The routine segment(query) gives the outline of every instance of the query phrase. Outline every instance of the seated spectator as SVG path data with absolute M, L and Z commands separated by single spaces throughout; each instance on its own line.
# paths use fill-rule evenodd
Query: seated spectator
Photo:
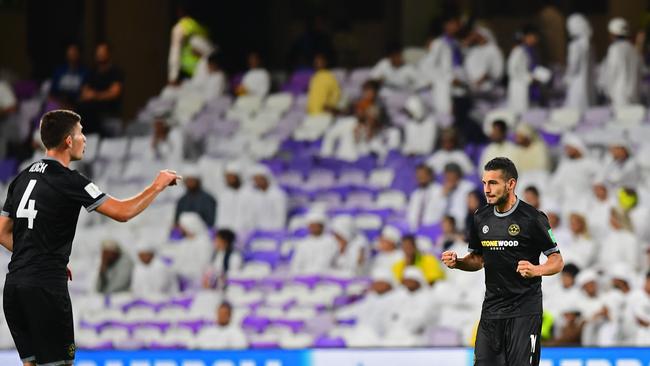
M 528 186 L 524 189 L 524 195 L 523 200 L 530 205 L 539 210 L 541 207 L 540 193 L 536 186 L 532 185 Z
M 403 91 L 410 91 L 415 89 L 418 77 L 416 69 L 412 65 L 404 63 L 403 54 L 403 50 L 401 45 L 394 44 L 389 46 L 387 49 L 386 57 L 380 60 L 373 68 L 370 73 L 370 77 L 374 80 L 380 81 L 384 87 L 390 90 Z
M 326 218 L 325 214 L 317 211 L 313 211 L 307 214 L 306 219 L 308 227 L 309 235 L 303 239 L 296 243 L 292 260 L 291 261 L 291 272 L 296 274 L 307 273 L 320 273 L 332 269 L 337 254 L 338 248 L 337 241 L 334 236 L 325 231 L 325 226 Z
M 372 106 L 378 106 L 382 112 L 384 110 L 383 105 L 379 97 L 379 92 L 381 87 L 380 83 L 374 80 L 368 80 L 363 83 L 362 88 L 361 96 L 354 104 L 352 113 L 359 119 L 363 118 L 365 114 L 366 110 Z
M 240 85 L 235 90 L 237 95 L 253 95 L 261 97 L 265 97 L 269 93 L 271 85 L 270 75 L 266 69 L 262 68 L 262 61 L 259 53 L 255 52 L 251 52 L 248 56 L 248 67 L 249 69 L 244 75 Z
M 609 149 L 609 153 L 601 164 L 601 169 L 598 177 L 608 188 L 615 189 L 624 187 L 627 188 L 636 188 L 641 182 L 640 168 L 637 161 L 634 158 L 630 149 L 630 143 L 624 139 L 619 139 L 615 138 L 610 141 Z
M 338 106 L 341 96 L 341 92 L 339 84 L 335 76 L 328 68 L 328 60 L 324 54 L 317 54 L 314 59 L 314 68 L 316 71 L 310 80 L 307 101 L 307 110 L 308 114 L 313 115 L 329 112 L 333 110 Z
M 459 146 L 457 133 L 453 128 L 450 128 L 442 130 L 440 140 L 440 149 L 435 152 L 431 157 L 427 159 L 426 164 L 432 167 L 433 171 L 438 172 L 443 171 L 446 165 L 450 163 L 455 163 L 462 168 L 462 175 L 466 175 L 474 173 L 474 165 L 467 155 Z
M 575 301 L 579 294 L 580 289 L 577 283 L 577 276 L 581 269 L 572 263 L 566 262 L 566 263 L 560 275 L 559 281 L 545 281 L 543 285 L 543 292 L 548 295 L 543 298 L 543 303 L 544 311 L 548 311 L 555 318 L 561 317 L 563 311 L 568 299 Z
M 408 155 L 429 155 L 433 150 L 434 144 L 436 140 L 437 131 L 435 119 L 432 115 L 428 115 L 425 107 L 421 99 L 418 96 L 414 95 L 407 99 L 404 109 L 409 118 L 403 127 L 404 139 L 402 145 L 402 153 Z
M 80 115 L 84 116 L 84 133 L 99 133 L 107 136 L 109 132 L 103 122 L 106 117 L 115 117 L 120 115 L 121 111 L 121 103 L 124 92 L 124 77 L 122 72 L 118 67 L 113 64 L 110 46 L 106 43 L 101 43 L 97 45 L 95 55 L 95 66 L 89 73 L 81 90 L 79 109 Z
M 180 216 L 178 222 L 178 226 L 184 237 L 180 240 L 169 244 L 160 249 L 161 255 L 172 259 L 172 269 L 180 276 L 183 283 L 190 288 L 200 288 L 203 271 L 207 266 L 212 256 L 213 249 L 208 228 L 199 214 L 195 212 L 183 212 Z
M 584 212 L 590 212 L 587 217 L 589 229 L 592 237 L 597 238 L 603 238 L 609 233 L 611 209 L 615 207 L 613 197 L 609 194 L 609 190 L 602 180 L 596 179 L 592 186 L 592 195 L 587 201 Z
M 550 171 L 550 158 L 547 145 L 539 136 L 532 126 L 522 123 L 517 126 L 515 133 L 515 142 L 517 146 L 515 157 L 515 162 L 520 175 L 527 172 L 536 171 Z
M 356 144 L 357 156 L 361 157 L 370 154 L 375 155 L 382 159 L 387 155 L 390 150 L 397 149 L 400 143 L 399 131 L 393 128 L 389 128 L 387 123 L 386 116 L 380 108 L 376 105 L 366 109 L 363 118 L 359 119 L 354 132 L 354 139 Z
M 641 286 L 634 290 L 630 297 L 629 304 L 629 311 L 626 318 L 626 323 L 629 327 L 629 331 L 631 335 L 630 344 L 637 346 L 647 346 L 650 342 L 650 272 L 647 272 Z
M 101 261 L 97 285 L 97 292 L 104 294 L 109 294 L 119 292 L 128 291 L 131 284 L 131 278 L 133 271 L 133 263 L 127 254 L 123 253 L 118 243 L 113 240 L 106 240 L 102 242 Z
M 335 218 L 331 225 L 331 231 L 335 238 L 338 244 L 338 248 L 337 255 L 334 262 L 334 267 L 336 270 L 355 275 L 363 275 L 369 256 L 367 239 L 363 235 L 358 233 L 353 221 L 351 217 L 341 216 Z
M 205 327 L 197 334 L 194 346 L 199 349 L 246 349 L 248 346 L 248 342 L 244 333 L 239 324 L 232 323 L 232 315 L 233 309 L 231 304 L 227 302 L 223 302 L 217 307 L 216 316 L 216 325 Z
M 276 184 L 270 171 L 266 166 L 259 164 L 251 168 L 250 173 L 252 180 L 252 189 L 247 189 L 244 194 L 245 198 L 245 224 L 247 228 L 253 230 L 257 229 L 262 230 L 277 230 L 284 229 L 286 222 L 288 206 L 286 193 Z
M 609 232 L 600 243 L 595 265 L 602 270 L 607 270 L 613 258 L 628 265 L 630 269 L 636 271 L 640 269 L 641 246 L 632 231 L 631 222 L 628 214 L 618 208 L 612 208 L 610 211 L 610 221 Z
M 463 231 L 464 219 L 466 218 L 467 196 L 470 192 L 476 189 L 474 184 L 463 178 L 461 167 L 455 163 L 449 163 L 444 167 L 444 171 L 442 189 L 438 191 L 438 195 L 432 199 L 438 200 L 443 208 L 441 213 L 444 215 L 449 215 L 454 217 L 459 228 Z
M 183 160 L 184 148 L 184 140 L 182 130 L 174 127 L 170 125 L 168 117 L 160 115 L 156 117 L 153 123 L 153 131 L 151 144 L 151 148 L 146 151 L 144 156 L 147 161 L 156 161 L 172 163 L 178 163 Z
M 578 347 L 582 345 L 582 333 L 585 323 L 581 315 L 579 306 L 574 302 L 566 302 L 562 312 L 562 321 L 557 335 L 551 339 L 542 343 L 546 346 L 561 347 Z
M 241 165 L 235 162 L 230 162 L 225 166 L 223 178 L 224 180 L 223 188 L 219 189 L 217 195 L 219 202 L 217 209 L 217 227 L 221 229 L 228 229 L 238 233 L 245 228 L 245 218 L 246 210 L 244 197 L 247 189 L 243 188 Z
M 175 213 L 175 226 L 178 226 L 181 214 L 188 212 L 193 212 L 198 214 L 201 218 L 206 226 L 209 228 L 214 226 L 217 204 L 216 200 L 202 188 L 200 173 L 198 166 L 189 166 L 186 170 L 183 178 L 186 188 L 185 194 L 177 201 Z
M 600 167 L 596 160 L 591 158 L 585 144 L 577 135 L 571 133 L 567 133 L 562 136 L 563 153 L 558 165 L 557 169 L 553 172 L 550 183 L 549 192 L 556 202 L 564 202 L 563 207 L 563 211 L 575 207 L 577 201 L 584 205 L 589 196 L 589 192 L 593 181 Z
M 55 100 L 63 106 L 74 110 L 77 103 L 87 74 L 87 70 L 81 63 L 80 49 L 78 44 L 73 43 L 67 46 L 65 55 L 66 63 L 58 67 L 55 71 L 52 77 L 50 93 L 50 97 Z
M 595 259 L 597 249 L 597 244 L 593 239 L 589 232 L 586 220 L 584 215 L 573 211 L 570 215 L 570 232 L 571 230 L 570 240 L 562 243 L 562 255 L 565 263 L 572 263 L 576 265 L 580 268 L 586 268 L 591 267 Z
M 407 210 L 407 219 L 411 230 L 416 230 L 420 227 L 426 225 L 432 225 L 438 223 L 442 217 L 444 207 L 441 201 L 433 198 L 442 196 L 442 187 L 434 181 L 434 174 L 431 168 L 427 165 L 421 164 L 416 167 L 416 172 L 417 188 L 410 194 Z
M 402 282 L 406 267 L 414 266 L 419 269 L 422 273 L 427 284 L 431 285 L 436 281 L 441 280 L 445 278 L 445 273 L 438 259 L 432 255 L 420 252 L 416 244 L 416 238 L 412 235 L 407 235 L 403 237 L 401 242 L 404 255 L 404 258 L 395 263 L 392 268 L 394 276 L 398 282 Z
M 17 124 L 19 123 L 16 117 L 16 113 L 18 109 L 17 101 L 10 83 L 4 80 L 0 79 L 0 159 L 6 156 L 9 143 L 19 142 L 20 138 L 18 131 Z
M 378 271 L 392 271 L 394 264 L 403 259 L 404 255 L 403 251 L 399 249 L 399 245 L 402 234 L 399 229 L 393 226 L 384 227 L 378 240 L 375 246 L 377 251 L 377 253 L 373 260 L 372 270 L 374 274 Z
M 233 231 L 226 229 L 220 229 L 216 234 L 214 241 L 214 251 L 211 263 L 204 272 L 203 277 L 203 288 L 224 288 L 228 273 L 234 271 L 241 269 L 243 261 L 242 257 L 235 249 L 236 235 Z
M 216 52 L 212 52 L 207 59 L 207 74 L 204 80 L 201 84 L 201 89 L 203 93 L 205 102 L 207 102 L 215 100 L 222 96 L 227 89 L 227 84 L 226 77 L 221 67 L 218 54 Z
M 443 217 L 441 225 L 442 231 L 442 235 L 439 236 L 435 244 L 435 248 L 436 252 L 441 253 L 448 250 L 453 247 L 459 246 L 462 248 L 467 249 L 467 244 L 463 240 L 463 235 L 457 230 L 456 221 L 453 216 L 447 215 Z
M 539 32 L 533 25 L 525 25 L 520 32 L 518 39 L 519 44 L 514 47 L 510 53 L 507 60 L 508 87 L 507 90 L 507 104 L 508 108 L 513 110 L 517 113 L 522 113 L 529 109 L 531 103 L 538 103 L 541 98 L 541 90 L 538 81 L 546 81 L 541 78 L 536 77 L 535 70 L 538 65 L 538 60 L 536 47 L 539 42 Z
M 152 294 L 169 294 L 177 291 L 177 286 L 176 279 L 170 268 L 157 257 L 155 246 L 151 244 L 147 243 L 139 246 L 137 251 L 138 259 L 134 266 L 131 283 L 131 292 L 140 296 Z
M 487 163 L 494 158 L 499 157 L 507 157 L 511 159 L 515 158 L 516 150 L 516 146 L 508 140 L 508 127 L 505 121 L 501 120 L 495 120 L 492 124 L 490 136 L 490 142 L 483 151 L 480 158 L 479 168 L 481 171 Z
M 587 269 L 580 272 L 576 279 L 577 284 L 581 290 L 577 298 L 568 300 L 580 306 L 580 311 L 585 321 L 585 328 L 582 334 L 583 337 L 582 342 L 582 346 L 593 346 L 597 345 L 598 329 L 606 319 L 607 308 L 601 295 L 598 280 L 599 276 L 597 272 L 591 269 Z
M 488 28 L 479 25 L 473 28 L 463 42 L 468 47 L 464 61 L 464 65 L 470 89 L 476 93 L 483 93 L 492 91 L 500 82 L 503 76 L 504 70 L 504 56 L 497 43 L 493 34 Z

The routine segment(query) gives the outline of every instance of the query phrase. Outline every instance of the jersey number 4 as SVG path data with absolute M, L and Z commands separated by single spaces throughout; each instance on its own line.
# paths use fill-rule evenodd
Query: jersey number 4
M 36 217 L 38 212 L 35 208 L 35 200 L 29 198 L 35 186 L 37 181 L 34 179 L 30 180 L 24 193 L 21 199 L 16 215 L 17 218 L 28 218 L 28 228 L 33 230 L 34 220 Z

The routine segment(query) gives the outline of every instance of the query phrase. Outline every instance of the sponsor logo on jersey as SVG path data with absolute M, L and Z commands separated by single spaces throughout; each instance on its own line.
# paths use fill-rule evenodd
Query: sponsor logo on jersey
M 101 190 L 93 183 L 88 183 L 84 188 L 87 193 L 94 199 L 98 197 L 102 194 Z
M 482 228 L 482 230 L 483 234 L 487 234 L 489 231 L 489 227 L 486 225 L 485 224 Z
M 482 247 L 487 248 L 491 250 L 505 250 L 505 248 L 510 247 L 517 247 L 520 243 L 516 240 L 482 240 L 481 243 Z
M 46 168 L 47 168 L 48 164 L 41 162 L 36 162 L 30 167 L 29 172 L 42 173 L 44 173 Z
M 511 224 L 508 228 L 508 231 L 509 235 L 514 236 L 518 235 L 520 233 L 520 229 L 519 225 L 515 224 Z

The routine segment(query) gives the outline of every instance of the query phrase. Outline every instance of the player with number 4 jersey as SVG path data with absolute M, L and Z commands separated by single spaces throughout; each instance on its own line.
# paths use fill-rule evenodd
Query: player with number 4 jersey
M 41 137 L 47 150 L 46 157 L 33 163 L 17 175 L 11 183 L 0 216 L 0 243 L 12 253 L 4 289 L 3 303 L 6 320 L 24 366 L 44 365 L 53 366 L 73 364 L 75 349 L 71 303 L 67 286 L 67 268 L 80 210 L 83 206 L 88 211 L 96 211 L 118 221 L 127 221 L 142 212 L 167 186 L 175 184 L 180 177 L 173 171 L 161 171 L 153 183 L 136 196 L 125 200 L 116 199 L 104 193 L 90 180 L 78 172 L 68 168 L 71 161 L 80 160 L 84 154 L 86 139 L 82 132 L 81 117 L 74 112 L 62 110 L 47 112 L 41 119 Z

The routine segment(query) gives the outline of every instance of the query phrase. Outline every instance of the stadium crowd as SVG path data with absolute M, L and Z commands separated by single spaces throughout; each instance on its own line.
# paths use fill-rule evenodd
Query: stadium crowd
M 181 17 L 171 32 L 168 84 L 140 110 L 133 127 L 122 131 L 119 115 L 124 75 L 111 59 L 111 45 L 97 44 L 93 68 L 82 66 L 77 45 L 67 47 L 65 64 L 31 96 L 16 96 L 9 82 L 0 81 L 0 200 L 17 168 L 15 146 L 29 139 L 35 160 L 44 151 L 38 135 L 38 117 L 45 110 L 68 108 L 79 111 L 88 141 L 84 160 L 75 166 L 90 176 L 103 191 L 119 197 L 132 194 L 160 168 L 175 168 L 184 176 L 184 189 L 170 189 L 146 212 L 123 227 L 82 211 L 70 264 L 77 340 L 81 348 L 268 348 L 472 345 L 484 292 L 483 274 L 448 271 L 437 258 L 445 250 L 467 251 L 467 233 L 474 211 L 485 203 L 480 177 L 484 163 L 496 156 L 509 156 L 519 168 L 518 196 L 547 214 L 566 264 L 561 275 L 544 279 L 544 342 L 549 345 L 650 345 L 650 167 L 648 163 L 650 127 L 643 102 L 649 98 L 644 82 L 645 65 L 624 18 L 613 18 L 607 27 L 612 40 L 604 60 L 596 65 L 590 43 L 591 29 L 586 17 L 573 13 L 565 24 L 570 38 L 565 69 L 541 65 L 536 48 L 541 34 L 534 26 L 523 26 L 507 60 L 487 25 L 462 23 L 457 16 L 445 17 L 442 32 L 424 49 L 389 46 L 385 57 L 371 67 L 352 69 L 332 68 L 329 52 L 315 52 L 312 69 L 295 71 L 283 85 L 275 85 L 258 52 L 247 55 L 247 72 L 227 78 L 220 65 L 220 52 L 200 23 L 188 16 Z M 0 347 L 13 347 L 7 327 L 1 326 Z M 4 272 L 11 253 L 1 254 Z M 24 169 L 32 160 L 28 159 L 18 164 Z

